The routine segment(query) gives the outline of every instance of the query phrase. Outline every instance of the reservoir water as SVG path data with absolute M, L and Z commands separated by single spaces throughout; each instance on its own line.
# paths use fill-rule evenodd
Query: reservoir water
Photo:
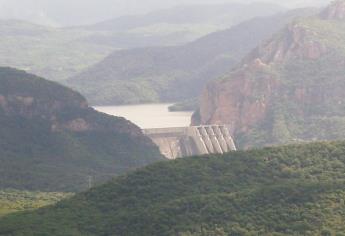
M 98 106 L 93 108 L 99 111 L 110 115 L 123 117 L 137 125 L 142 129 L 153 128 L 183 127 L 191 125 L 190 124 L 192 112 L 169 112 L 168 107 L 173 104 L 146 104 L 144 105 L 137 105 L 115 106 Z

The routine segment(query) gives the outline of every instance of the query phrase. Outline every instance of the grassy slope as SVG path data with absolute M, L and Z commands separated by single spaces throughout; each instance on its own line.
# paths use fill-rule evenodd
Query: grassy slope
M 11 213 L 37 209 L 45 206 L 54 204 L 63 199 L 73 195 L 68 193 L 40 192 L 36 192 L 22 191 L 12 189 L 0 190 L 0 217 L 4 216 Z
M 345 219 L 345 183 L 344 179 L 345 155 L 345 143 L 317 143 L 305 145 L 289 146 L 231 153 L 221 156 L 196 157 L 155 164 L 125 176 L 118 178 L 107 184 L 59 203 L 55 206 L 44 208 L 34 212 L 11 215 L 0 221 L 0 235 L 129 235 L 235 235 L 341 235 L 345 230 L 343 223 Z

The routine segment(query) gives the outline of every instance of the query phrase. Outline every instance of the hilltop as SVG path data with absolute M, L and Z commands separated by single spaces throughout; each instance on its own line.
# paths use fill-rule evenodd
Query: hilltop
M 345 22 L 343 18 L 345 1 L 336 1 L 319 14 L 307 18 L 296 20 L 288 25 L 281 31 L 252 51 L 245 58 L 235 69 L 218 80 L 208 84 L 201 97 L 199 110 L 195 113 L 194 124 L 206 124 L 221 123 L 232 124 L 232 132 L 240 147 L 260 146 L 293 142 L 304 140 L 325 140 L 344 139 L 345 115 L 344 111 L 345 97 L 344 91 L 345 72 L 344 68 L 345 54 L 344 42 L 345 38 Z
M 259 44 L 262 40 L 266 39 L 296 17 L 312 14 L 316 11 L 310 9 L 301 9 L 266 17 L 260 17 L 246 21 L 226 30 L 213 33 L 188 44 L 171 47 L 153 47 L 116 51 L 100 62 L 68 80 L 63 83 L 81 92 L 92 104 L 103 105 L 125 104 L 155 102 L 176 102 L 196 98 L 200 93 L 207 82 L 216 78 L 231 70 L 240 60 L 244 56 Z
M 320 143 L 280 147 L 231 153 L 219 156 L 194 157 L 155 164 L 118 178 L 104 185 L 62 201 L 56 205 L 31 212 L 10 215 L 0 220 L 0 236 L 32 235 L 96 235 L 147 235 L 154 236 L 177 235 L 185 236 L 238 235 L 340 235 L 344 232 L 345 208 L 344 204 L 345 192 L 344 172 L 345 164 L 345 142 L 337 143 Z
M 85 99 L 77 92 L 41 78 L 24 72 L 9 68 L 0 68 L 0 163 L 0 189 L 6 188 L 43 191 L 60 191 L 71 192 L 84 190 L 88 188 L 90 177 L 93 184 L 101 183 L 115 176 L 156 161 L 163 159 L 155 145 L 143 135 L 139 127 L 122 118 L 114 117 L 97 112 L 89 107 Z

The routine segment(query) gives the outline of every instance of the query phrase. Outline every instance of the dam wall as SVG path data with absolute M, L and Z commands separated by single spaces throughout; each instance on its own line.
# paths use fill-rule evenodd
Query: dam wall
M 159 148 L 162 154 L 169 159 L 175 159 L 190 156 L 210 154 L 221 154 L 236 150 L 235 144 L 229 132 L 229 126 L 223 125 L 212 125 L 208 126 L 196 126 L 176 128 L 169 128 L 147 129 L 143 130 L 143 133 L 151 139 Z

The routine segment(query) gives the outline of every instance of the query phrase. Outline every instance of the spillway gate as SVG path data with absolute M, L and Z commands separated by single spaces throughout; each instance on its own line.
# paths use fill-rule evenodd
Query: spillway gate
M 237 150 L 234 141 L 229 132 L 229 126 L 225 125 L 210 125 L 208 126 L 196 126 L 177 128 L 169 128 L 147 129 L 143 130 L 143 133 L 151 139 L 159 148 L 162 154 L 169 159 L 173 159 L 191 156 L 210 154 L 221 154 Z

